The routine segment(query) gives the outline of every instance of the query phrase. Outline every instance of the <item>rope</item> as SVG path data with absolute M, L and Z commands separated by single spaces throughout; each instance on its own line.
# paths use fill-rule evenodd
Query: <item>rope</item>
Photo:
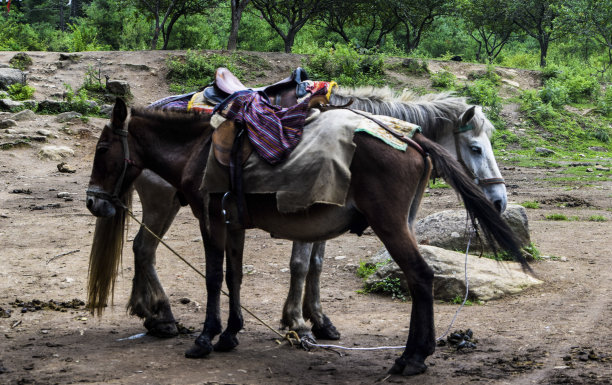
M 242 309 L 282 339 L 287 341 L 293 346 L 292 338 L 296 340 L 298 344 L 307 347 L 314 347 L 326 349 L 337 349 L 359 351 L 366 351 L 396 349 L 405 349 L 407 346 L 390 346 L 368 347 L 347 347 L 339 345 L 313 343 L 307 339 L 300 339 L 295 331 L 290 331 L 283 335 L 247 308 L 240 304 Z M 133 219 L 161 243 L 199 275 L 205 279 L 207 278 L 201 271 L 194 266 L 164 241 L 153 231 L 136 217 L 131 210 L 122 204 L 122 207 L 129 215 Z M 468 298 L 469 286 L 467 271 L 467 266 L 468 254 L 472 237 L 474 233 L 474 229 L 470 227 L 468 241 L 465 256 L 465 269 L 464 267 L 466 287 L 465 294 L 462 304 L 457 310 L 446 331 L 435 340 L 438 341 L 444 338 L 449 332 L 459 313 L 464 306 Z M 225 290 L 221 289 L 221 293 L 229 297 L 229 295 Z
M 202 277 L 206 279 L 205 275 L 165 242 L 147 226 L 142 222 L 138 220 L 131 210 L 123 205 L 123 207 L 129 215 L 134 220 L 174 254 L 181 260 L 185 263 L 193 270 Z M 284 336 L 260 318 L 247 308 L 242 305 L 239 305 L 242 309 L 266 327 L 283 339 L 287 339 L 291 343 L 287 335 Z M 221 293 L 229 297 L 229 295 L 225 290 L 221 289 Z

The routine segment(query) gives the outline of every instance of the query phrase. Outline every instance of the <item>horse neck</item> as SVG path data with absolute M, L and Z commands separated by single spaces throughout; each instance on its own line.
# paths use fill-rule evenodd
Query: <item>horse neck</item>
M 206 160 L 206 156 L 200 153 L 207 152 L 207 142 L 212 132 L 209 127 L 191 128 L 182 125 L 195 125 L 195 122 L 175 123 L 179 125 L 162 125 L 156 121 L 141 122 L 142 119 L 131 120 L 129 131 L 131 135 L 133 144 L 135 161 L 139 167 L 153 171 L 176 188 L 180 188 L 180 184 L 185 171 L 194 159 Z
M 424 136 L 431 140 L 451 149 L 450 145 L 445 144 L 453 142 L 452 124 L 446 124 L 449 120 L 453 121 L 457 118 L 450 112 L 450 108 L 441 108 L 434 102 L 421 102 L 417 101 L 411 102 L 389 101 L 383 99 L 379 97 L 364 97 L 348 95 L 341 95 L 332 93 L 330 100 L 331 104 L 345 104 L 352 100 L 351 108 L 368 112 L 378 115 L 389 116 L 421 126 Z M 454 153 L 454 144 L 451 151 Z

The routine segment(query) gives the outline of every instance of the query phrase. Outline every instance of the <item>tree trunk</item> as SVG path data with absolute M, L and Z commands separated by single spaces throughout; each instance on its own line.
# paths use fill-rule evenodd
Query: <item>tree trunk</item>
M 227 47 L 228 50 L 236 50 L 237 46 L 237 42 L 239 29 L 242 13 L 248 4 L 250 0 L 231 0 L 231 27 Z
M 155 50 L 156 49 L 159 36 L 160 32 L 160 28 L 158 23 L 156 23 L 156 27 L 155 28 L 153 37 L 151 43 L 151 50 Z
M 544 38 L 540 38 L 540 67 L 546 67 L 547 63 L 547 57 L 548 43 L 548 39 Z
M 291 53 L 297 31 L 289 30 L 287 34 L 284 38 L 284 47 L 285 53 Z

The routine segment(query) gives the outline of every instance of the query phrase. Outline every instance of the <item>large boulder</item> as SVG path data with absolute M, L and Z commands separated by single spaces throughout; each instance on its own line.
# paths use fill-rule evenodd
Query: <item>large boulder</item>
M 106 84 L 106 90 L 111 94 L 116 96 L 127 97 L 131 96 L 130 86 L 127 81 L 115 80 L 109 80 Z
M 0 68 L 0 89 L 8 89 L 8 86 L 18 83 L 25 85 L 26 83 L 26 76 L 24 72 L 20 70 L 13 68 Z
M 466 231 L 466 214 L 465 210 L 448 210 L 430 215 L 418 221 L 415 226 L 415 230 L 418 243 L 442 248 L 450 250 L 464 250 L 468 242 L 468 235 Z M 510 227 L 518 238 L 521 247 L 529 247 L 531 243 L 529 231 L 528 220 L 525 208 L 519 205 L 510 204 L 502 215 L 502 217 Z M 488 252 L 493 250 L 486 241 L 482 244 L 481 240 L 476 237 L 471 241 L 471 250 L 477 254 L 483 249 Z
M 490 300 L 517 293 L 531 286 L 541 284 L 541 281 L 525 273 L 517 262 L 501 262 L 469 255 L 467 264 L 469 288 L 469 298 L 476 300 Z M 463 297 L 465 293 L 465 254 L 443 249 L 438 247 L 419 245 L 419 251 L 429 265 L 434 271 L 434 298 L 447 301 L 459 297 Z M 388 278 L 399 278 L 402 289 L 408 291 L 407 282 L 404 275 L 385 249 L 382 249 L 379 253 L 372 257 L 369 262 L 381 266 L 366 280 L 366 287 L 372 287 Z

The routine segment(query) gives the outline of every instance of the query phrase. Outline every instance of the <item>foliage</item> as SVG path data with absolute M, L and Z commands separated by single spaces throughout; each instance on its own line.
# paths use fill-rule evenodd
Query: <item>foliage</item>
M 30 56 L 25 53 L 21 52 L 13 56 L 9 61 L 9 63 L 12 68 L 15 68 L 21 70 L 25 70 L 30 66 L 32 65 L 32 60 Z
M 33 97 L 35 90 L 33 87 L 19 83 L 16 83 L 8 86 L 8 93 L 10 98 L 17 101 L 29 100 Z
M 93 51 L 100 50 L 104 48 L 98 43 L 97 38 L 97 30 L 93 27 L 89 27 L 85 25 L 69 24 L 69 28 L 72 33 L 71 36 L 71 52 Z
M 211 81 L 214 77 L 215 72 L 218 67 L 226 67 L 239 78 L 243 75 L 243 71 L 235 64 L 236 60 L 236 56 L 225 56 L 216 54 L 204 55 L 188 50 L 185 56 L 169 56 L 167 60 L 167 65 L 169 70 L 167 77 L 171 82 L 170 88 L 173 92 L 182 93 L 198 90 Z
M 432 87 L 439 89 L 451 90 L 455 89 L 456 83 L 456 78 L 454 74 L 448 71 L 444 70 L 436 73 L 432 73 L 430 76 L 432 83 Z
M 81 88 L 78 92 L 75 92 L 69 84 L 63 84 L 66 90 L 64 94 L 64 98 L 68 103 L 68 110 L 78 112 L 84 115 L 95 115 L 99 113 L 99 107 L 95 104 L 88 100 L 87 90 L 85 88 Z
M 359 266 L 357 270 L 357 275 L 361 278 L 365 280 L 373 274 L 380 268 L 390 263 L 391 261 L 389 258 L 387 261 L 381 262 L 375 264 L 368 262 L 364 261 L 360 261 Z
M 600 222 L 604 222 L 608 220 L 603 216 L 601 215 L 593 215 L 588 218 L 589 221 Z
M 560 221 L 564 221 L 568 220 L 567 216 L 563 214 L 558 213 L 555 213 L 546 215 L 546 220 Z
M 380 55 L 374 54 L 362 54 L 357 52 L 352 45 L 338 44 L 334 46 L 327 44 L 325 48 L 309 58 L 307 66 L 307 70 L 310 76 L 314 79 L 318 79 L 333 80 L 344 86 L 382 85 L 384 73 L 384 60 Z
M 0 11 L 0 25 L 2 26 L 0 29 L 0 50 L 17 51 L 35 51 L 44 49 L 44 45 L 40 41 L 39 35 L 32 26 L 26 23 L 24 15 L 16 10 L 14 10 L 8 14 Z
M 539 203 L 540 202 L 534 201 L 527 201 L 520 203 L 520 205 L 526 208 L 532 209 L 536 209 L 540 208 Z
M 497 117 L 501 111 L 502 105 L 502 100 L 498 92 L 498 85 L 487 78 L 475 80 L 472 84 L 465 85 L 464 94 L 469 97 L 470 104 L 471 103 L 483 106 L 489 118 L 493 119 Z
M 393 299 L 398 299 L 402 301 L 406 301 L 408 294 L 402 289 L 401 285 L 401 281 L 399 277 L 394 278 L 390 277 L 386 277 L 386 278 L 371 285 L 366 289 L 368 292 L 377 293 L 390 294 Z

